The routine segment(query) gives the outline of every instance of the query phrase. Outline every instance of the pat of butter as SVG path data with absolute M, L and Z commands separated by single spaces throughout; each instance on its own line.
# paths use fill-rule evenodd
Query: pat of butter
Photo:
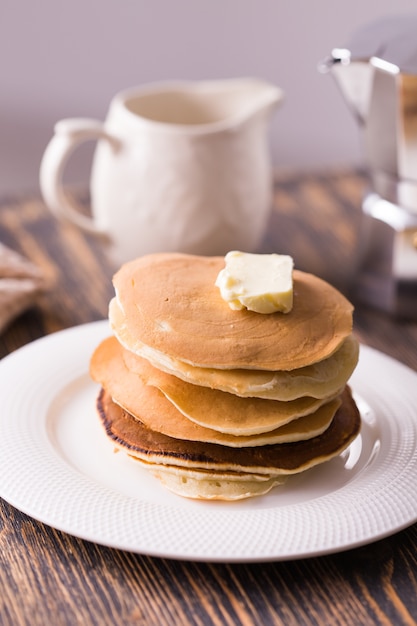
M 269 314 L 276 312 L 289 313 L 293 305 L 293 258 L 287 255 L 271 254 L 255 254 L 232 251 L 225 256 L 225 268 L 219 272 L 215 284 L 219 287 L 222 298 L 228 303 L 231 309 L 238 310 L 245 308 L 258 313 Z

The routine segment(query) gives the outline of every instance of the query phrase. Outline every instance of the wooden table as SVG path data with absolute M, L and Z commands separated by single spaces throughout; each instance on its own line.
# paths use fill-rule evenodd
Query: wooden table
M 168 624 L 219 625 L 245 624 L 299 626 L 303 624 L 326 625 L 417 624 L 417 525 L 370 545 L 339 554 L 289 562 L 273 562 L 254 564 L 214 564 L 153 558 L 101 546 L 69 536 L 34 520 L 2 501 L 0 505 L 0 624 L 5 625 L 85 625 L 142 624 L 147 626 Z M 51 286 L 37 305 L 18 318 L 0 337 L 0 356 L 4 355 L 46 334 L 75 325 L 105 318 L 112 293 L 111 278 L 113 270 L 96 241 L 57 221 L 48 213 L 39 196 L 3 198 L 0 207 L 0 241 L 25 255 L 43 270 Z M 366 180 L 360 173 L 337 172 L 330 174 L 303 175 L 281 174 L 277 177 L 274 210 L 264 250 L 294 251 L 297 264 L 340 283 L 342 288 L 349 284 L 350 262 L 356 246 L 356 229 L 361 199 Z M 355 313 L 355 330 L 361 341 L 391 355 L 417 371 L 417 325 L 415 321 L 396 321 L 386 314 L 358 304 Z M 343 269 L 339 277 L 333 270 L 338 266 Z

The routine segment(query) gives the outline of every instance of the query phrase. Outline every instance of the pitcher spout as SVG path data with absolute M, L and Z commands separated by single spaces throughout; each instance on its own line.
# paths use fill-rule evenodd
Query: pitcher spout
M 365 123 L 369 112 L 371 94 L 373 67 L 368 58 L 354 55 L 350 48 L 334 48 L 329 56 L 325 57 L 318 65 L 318 69 L 320 73 L 331 73 L 335 80 L 348 106 L 360 123 Z
M 257 79 L 251 79 L 238 79 L 234 81 L 235 95 L 237 98 L 237 105 L 235 109 L 235 121 L 243 121 L 262 116 L 266 119 L 270 116 L 281 103 L 284 97 L 284 93 L 282 89 L 268 82 Z
M 346 47 L 333 49 L 329 57 L 325 58 L 318 66 L 319 71 L 323 73 L 331 72 L 342 92 L 347 103 L 362 122 L 367 122 L 370 115 L 370 107 L 384 108 L 383 101 L 398 99 L 398 75 L 417 76 L 417 46 L 416 41 L 417 15 L 405 15 L 387 16 L 365 25 L 355 33 Z

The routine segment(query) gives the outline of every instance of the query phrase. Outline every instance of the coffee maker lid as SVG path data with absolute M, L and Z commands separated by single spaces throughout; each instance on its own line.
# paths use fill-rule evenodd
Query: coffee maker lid
M 398 67 L 400 73 L 417 74 L 417 15 L 404 14 L 383 18 L 365 25 L 356 32 L 346 47 L 349 52 L 350 60 L 368 60 L 372 58 L 376 58 Z

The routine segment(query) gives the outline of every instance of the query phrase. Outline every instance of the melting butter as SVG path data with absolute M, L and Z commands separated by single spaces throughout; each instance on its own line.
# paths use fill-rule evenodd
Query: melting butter
M 220 290 L 221 296 L 229 305 L 231 309 L 240 310 L 245 308 L 258 313 L 267 314 L 278 312 L 287 313 L 291 311 L 293 304 L 293 260 L 291 256 L 276 254 L 256 254 L 232 251 L 225 255 L 225 268 L 219 272 L 215 284 Z

